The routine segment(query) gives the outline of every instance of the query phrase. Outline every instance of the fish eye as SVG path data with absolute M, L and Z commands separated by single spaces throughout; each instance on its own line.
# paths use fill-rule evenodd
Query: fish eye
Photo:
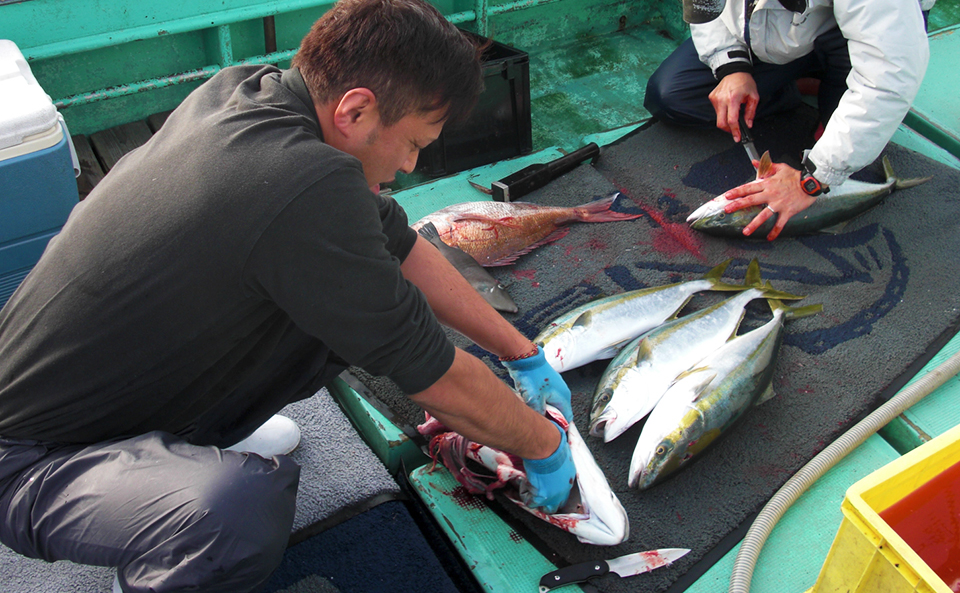
M 657 455 L 661 456 L 665 453 L 666 449 L 663 445 L 661 445 L 657 447 L 656 452 Z
M 726 217 L 726 213 L 724 212 L 722 212 L 718 214 L 718 219 L 722 220 Z
M 609 402 L 611 398 L 609 393 L 603 393 L 600 398 L 601 402 L 605 403 Z

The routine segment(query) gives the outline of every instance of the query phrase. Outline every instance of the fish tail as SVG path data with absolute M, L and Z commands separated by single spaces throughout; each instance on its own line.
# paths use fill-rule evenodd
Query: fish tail
M 782 311 L 785 319 L 795 319 L 810 316 L 818 313 L 823 310 L 822 304 L 810 305 L 793 307 L 783 304 L 779 299 L 769 298 L 768 303 L 772 312 Z
M 742 291 L 751 287 L 746 284 L 742 285 L 726 283 L 722 280 L 722 276 L 726 269 L 732 261 L 731 258 L 714 267 L 705 274 L 701 279 L 710 281 L 712 284 L 711 290 L 720 291 Z
M 577 219 L 583 222 L 605 222 L 634 219 L 642 216 L 642 212 L 619 212 L 611 209 L 617 200 L 622 194 L 618 191 L 605 198 L 576 206 L 575 209 Z
M 763 291 L 763 297 L 768 299 L 789 300 L 799 300 L 806 297 L 774 289 L 772 285 L 769 281 L 763 282 L 758 260 L 754 258 L 747 267 L 744 283 L 739 289 L 744 290 L 753 288 L 758 289 Z
M 898 178 L 888 157 L 885 154 L 882 160 L 884 170 L 887 180 L 891 179 L 895 180 L 894 189 L 901 190 L 917 186 L 930 180 L 933 176 L 918 178 L 902 179 Z

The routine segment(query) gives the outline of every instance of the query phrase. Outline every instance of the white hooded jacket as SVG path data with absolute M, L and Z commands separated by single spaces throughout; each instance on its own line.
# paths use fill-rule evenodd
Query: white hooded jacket
M 851 65 L 845 94 L 808 157 L 816 167 L 816 178 L 827 185 L 838 185 L 877 158 L 903 119 L 918 91 L 929 60 L 929 48 L 921 10 L 933 5 L 934 0 L 883 0 L 809 0 L 803 13 L 795 13 L 783 7 L 778 0 L 757 0 L 749 24 L 750 49 L 761 62 L 784 64 L 811 53 L 817 36 L 838 25 L 847 41 Z M 747 0 L 728 0 L 720 17 L 709 23 L 690 26 L 693 40 L 701 60 L 716 73 L 718 67 L 734 61 L 748 61 L 749 52 L 745 40 L 745 13 Z

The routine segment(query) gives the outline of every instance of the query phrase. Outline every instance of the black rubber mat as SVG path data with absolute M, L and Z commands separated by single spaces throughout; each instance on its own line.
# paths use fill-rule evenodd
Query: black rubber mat
M 574 226 L 569 235 L 520 259 L 515 265 L 495 271 L 521 308 L 508 318 L 531 339 L 551 320 L 571 308 L 609 294 L 696 278 L 724 260 L 734 258 L 724 277 L 731 282 L 742 282 L 748 262 L 757 257 L 763 276 L 777 288 L 808 296 L 801 304 L 823 303 L 822 314 L 788 322 L 773 382 L 778 396 L 748 412 L 745 421 L 669 480 L 642 492 L 627 488 L 627 470 L 641 426 L 635 426 L 610 444 L 589 436 L 587 443 L 630 516 L 631 537 L 614 548 L 591 547 L 507 504 L 508 514 L 569 563 L 662 547 L 687 547 L 693 551 L 674 565 L 630 580 L 608 576 L 593 582 L 604 593 L 681 590 L 733 546 L 753 515 L 798 468 L 896 391 L 955 329 L 960 312 L 960 172 L 893 144 L 884 151 L 901 177 L 934 176 L 927 184 L 892 194 L 883 204 L 853 220 L 842 233 L 766 241 L 713 238 L 691 230 L 684 219 L 699 204 L 755 175 L 743 149 L 722 132 L 675 128 L 657 122 L 604 150 L 594 166 L 583 166 L 528 197 L 527 201 L 556 205 L 575 205 L 618 189 L 631 199 L 620 208 L 639 209 L 646 216 L 626 222 Z M 811 144 L 816 114 L 807 108 L 756 125 L 755 138 L 760 151 L 770 149 L 774 160 L 798 163 L 802 147 Z M 607 362 L 599 361 L 563 374 L 572 390 L 575 421 L 585 435 L 593 392 Z M 387 381 L 366 376 L 365 381 L 380 398 L 415 425 L 423 416 Z M 760 300 L 750 305 L 741 333 L 770 319 L 769 308 Z M 456 342 L 484 359 L 502 376 L 506 376 L 493 357 L 453 333 Z M 722 299 L 722 293 L 707 293 L 696 296 L 684 310 L 684 314 Z M 878 161 L 855 176 L 860 180 L 882 182 L 882 167 Z

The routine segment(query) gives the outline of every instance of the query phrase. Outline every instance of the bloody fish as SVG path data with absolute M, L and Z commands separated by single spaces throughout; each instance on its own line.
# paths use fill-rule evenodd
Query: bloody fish
M 606 222 L 630 220 L 640 217 L 643 213 L 619 211 L 612 209 L 622 195 L 617 192 L 605 198 L 572 207 L 547 206 L 524 202 L 506 202 L 484 201 L 465 202 L 444 208 L 422 218 L 411 226 L 416 230 L 428 223 L 433 223 L 442 241 L 467 253 L 485 267 L 510 265 L 519 257 L 544 244 L 558 240 L 570 231 L 564 226 L 574 222 Z

